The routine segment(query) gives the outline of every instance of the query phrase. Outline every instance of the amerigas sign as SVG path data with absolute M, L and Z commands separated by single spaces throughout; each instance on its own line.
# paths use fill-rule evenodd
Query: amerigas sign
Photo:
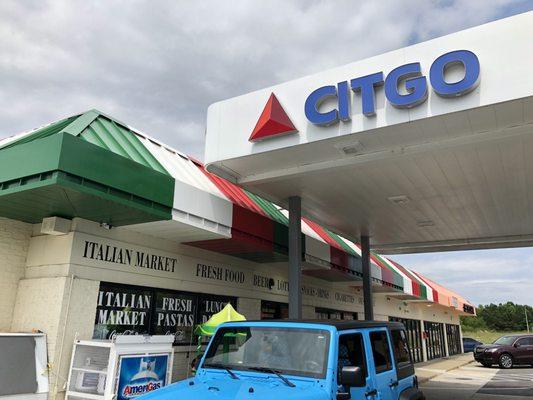
M 423 73 L 419 61 L 399 66 L 388 73 L 386 79 L 381 71 L 368 75 L 340 82 L 335 85 L 322 86 L 311 93 L 307 98 L 305 104 L 305 114 L 308 121 L 316 125 L 330 125 L 340 121 L 349 121 L 351 117 L 350 89 L 360 94 L 362 102 L 361 113 L 368 117 L 374 116 L 376 112 L 375 101 L 375 92 L 377 87 L 384 85 L 385 95 L 390 104 L 397 108 L 411 108 L 424 102 L 428 96 L 428 82 Z M 431 66 L 429 74 L 430 83 L 435 93 L 443 97 L 456 97 L 461 96 L 475 89 L 479 82 L 480 72 L 480 66 L 478 58 L 473 52 L 465 50 L 457 50 L 445 54 L 437 58 Z M 450 82 L 446 80 L 446 70 L 460 64 L 464 72 L 462 79 Z M 335 98 L 338 107 L 325 111 L 320 109 L 323 102 L 330 98 Z M 405 86 L 405 94 L 400 89 L 402 82 Z

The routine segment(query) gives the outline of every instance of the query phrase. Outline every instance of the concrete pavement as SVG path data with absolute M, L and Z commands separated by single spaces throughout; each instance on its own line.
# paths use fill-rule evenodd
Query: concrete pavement
M 533 398 L 533 369 L 528 367 L 519 367 L 508 370 L 501 370 L 495 367 L 491 368 L 485 368 L 463 356 L 446 360 L 442 360 L 424 365 L 417 366 L 417 374 L 424 375 L 420 387 L 428 400 L 524 400 Z M 463 362 L 467 363 L 459 366 Z M 437 372 L 447 370 L 446 372 Z
M 444 373 L 458 368 L 468 364 L 474 361 L 472 353 L 466 353 L 441 359 L 420 363 L 415 365 L 416 374 L 419 380 L 419 383 L 424 383 L 435 377 Z

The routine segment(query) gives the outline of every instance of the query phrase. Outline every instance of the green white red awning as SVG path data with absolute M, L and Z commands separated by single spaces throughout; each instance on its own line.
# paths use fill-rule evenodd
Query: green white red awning
M 173 212 L 165 214 L 172 220 L 180 213 L 191 213 L 191 219 L 204 219 L 203 228 L 218 225 L 225 227 L 228 231 L 214 239 L 189 241 L 189 245 L 262 263 L 286 261 L 288 257 L 288 212 L 274 204 L 224 179 L 207 172 L 202 163 L 96 110 L 92 110 L 86 113 L 71 117 L 30 132 L 0 142 L 0 153 L 16 147 L 46 140 L 56 135 L 72 135 L 89 146 L 108 152 L 153 171 L 160 182 L 158 192 L 153 195 L 140 186 L 131 189 L 135 193 L 141 194 L 151 201 L 134 198 L 135 204 L 154 206 L 154 199 L 164 204 L 168 203 L 169 194 L 173 192 Z M 302 218 L 302 257 L 305 274 L 335 281 L 359 281 L 361 277 L 361 250 L 359 245 L 308 219 Z M 372 277 L 375 285 L 390 293 L 396 293 L 410 299 L 432 302 L 462 310 L 472 306 L 465 299 L 422 276 L 381 255 L 371 252 Z M 116 182 L 106 178 L 109 193 L 119 194 L 112 186 L 123 185 L 119 188 L 125 193 L 124 180 Z M 153 221 L 153 212 L 149 217 L 139 216 L 147 221 Z M 0 181 L 0 188 L 5 187 L 4 183 Z

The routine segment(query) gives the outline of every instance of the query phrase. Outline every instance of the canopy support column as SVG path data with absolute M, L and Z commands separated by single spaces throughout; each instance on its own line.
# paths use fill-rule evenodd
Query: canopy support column
M 370 261 L 370 245 L 369 236 L 362 235 L 360 240 L 361 244 L 362 260 L 363 288 L 364 310 L 365 320 L 369 321 L 374 319 L 373 307 L 372 288 L 372 283 Z
M 302 281 L 301 264 L 302 251 L 301 246 L 302 233 L 301 232 L 301 198 L 298 196 L 293 196 L 289 198 L 289 285 L 289 319 L 302 319 L 302 306 L 301 285 Z

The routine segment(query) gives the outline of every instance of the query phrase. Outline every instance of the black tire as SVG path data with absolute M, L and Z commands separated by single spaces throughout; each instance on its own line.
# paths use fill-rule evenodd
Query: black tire
M 426 399 L 424 395 L 419 389 L 413 387 L 405 390 L 400 394 L 399 399 L 400 400 L 426 400 Z
M 488 368 L 492 366 L 492 363 L 486 362 L 481 362 L 481 363 L 483 367 Z
M 509 369 L 513 367 L 514 362 L 513 358 L 510 354 L 506 353 L 503 353 L 499 358 L 498 363 L 500 367 L 501 368 L 505 369 Z

